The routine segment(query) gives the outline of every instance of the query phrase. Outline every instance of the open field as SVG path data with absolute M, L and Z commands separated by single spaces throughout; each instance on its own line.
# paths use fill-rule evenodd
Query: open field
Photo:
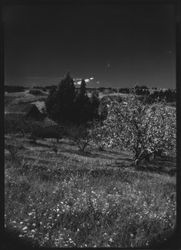
M 46 96 L 39 95 L 35 96 L 36 95 L 31 94 L 27 91 L 23 91 L 25 92 L 18 92 L 10 93 L 6 93 L 4 97 L 5 111 L 7 110 L 8 112 L 8 108 L 14 106 L 14 105 L 18 105 L 25 104 L 37 101 L 44 101 L 46 98 Z
M 132 156 L 127 152 L 119 152 L 115 150 L 101 151 L 90 147 L 87 153 L 80 153 L 76 144 L 65 138 L 57 145 L 57 152 L 54 151 L 55 140 L 51 139 L 38 140 L 36 144 L 30 143 L 26 136 L 6 134 L 5 139 L 5 144 L 17 147 L 9 151 L 7 146 L 5 152 L 5 224 L 8 229 L 15 230 L 21 239 L 31 239 L 35 243 L 41 246 L 54 247 L 143 247 L 157 244 L 167 239 L 172 235 L 176 222 L 176 193 L 175 160 L 171 158 L 163 159 L 158 159 L 137 169 L 132 165 Z

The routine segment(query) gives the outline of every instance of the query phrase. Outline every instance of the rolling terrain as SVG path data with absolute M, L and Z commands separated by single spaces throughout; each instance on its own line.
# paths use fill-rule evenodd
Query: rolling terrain
M 37 139 L 36 144 L 29 139 L 29 133 L 22 134 L 18 132 L 5 134 L 5 227 L 8 232 L 12 231 L 23 243 L 26 239 L 29 244 L 47 247 L 151 247 L 162 245 L 173 235 L 176 225 L 176 159 L 172 156 L 158 157 L 152 162 L 144 163 L 137 167 L 133 164 L 133 155 L 127 151 L 121 151 L 115 148 L 101 151 L 94 145 L 90 143 L 85 153 L 80 151 L 76 142 L 65 136 L 57 143 L 55 139 Z M 16 104 L 20 105 L 25 102 L 29 103 L 42 100 L 43 96 L 32 96 L 23 93 L 5 96 L 5 109 Z

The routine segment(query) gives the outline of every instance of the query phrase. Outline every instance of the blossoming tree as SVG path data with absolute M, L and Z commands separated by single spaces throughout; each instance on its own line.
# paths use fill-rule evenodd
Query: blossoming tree
M 100 126 L 97 131 L 97 138 L 101 138 L 107 145 L 112 146 L 118 146 L 122 150 L 127 150 L 131 151 L 134 155 L 136 165 L 141 159 L 146 158 L 151 154 L 153 154 L 159 151 L 167 151 L 176 150 L 176 113 L 174 108 L 170 108 L 164 103 L 155 103 L 151 105 L 145 105 L 134 96 L 131 96 L 126 99 L 120 103 L 120 102 L 113 101 L 110 105 L 108 109 L 108 115 L 106 120 L 104 122 L 100 133 Z

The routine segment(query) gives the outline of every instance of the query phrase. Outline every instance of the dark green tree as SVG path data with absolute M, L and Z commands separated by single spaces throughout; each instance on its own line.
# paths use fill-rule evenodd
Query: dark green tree
M 94 91 L 92 94 L 90 101 L 91 103 L 91 118 L 92 120 L 97 119 L 95 120 L 99 119 L 98 110 L 100 103 L 99 96 L 98 92 Z
M 46 102 L 46 106 L 49 117 L 58 122 L 73 122 L 75 118 L 74 107 L 74 103 L 76 94 L 75 89 L 74 82 L 69 73 L 67 73 L 66 77 L 62 80 L 58 86 L 58 88 L 51 91 L 48 97 Z
M 45 103 L 46 107 L 46 110 L 48 115 L 51 119 L 56 120 L 56 112 L 58 108 L 57 106 L 57 102 L 56 104 L 58 98 L 57 93 L 57 88 L 55 87 L 53 88 L 51 88 L 49 92 L 48 98 L 47 98 Z
M 87 95 L 86 90 L 86 83 L 84 79 L 82 79 L 80 89 L 80 96 L 86 96 Z
M 75 103 L 76 115 L 76 121 L 78 124 L 82 124 L 85 123 L 90 120 L 90 102 L 89 98 L 86 91 L 86 83 L 84 79 L 83 79 L 81 83 L 81 85 L 78 93 L 76 97 Z
M 59 123 L 73 123 L 79 125 L 84 125 L 90 122 L 98 117 L 98 113 L 99 99 L 97 95 L 94 92 L 91 98 L 88 97 L 86 89 L 86 84 L 85 80 L 82 80 L 80 88 L 78 91 L 76 91 L 73 80 L 68 73 L 64 79 L 60 83 L 57 88 L 52 89 L 46 101 L 46 107 L 48 115 L 50 118 Z

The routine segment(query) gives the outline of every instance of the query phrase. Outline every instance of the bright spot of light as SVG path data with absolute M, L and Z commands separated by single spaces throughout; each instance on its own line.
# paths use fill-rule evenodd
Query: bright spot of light
M 77 85 L 81 85 L 81 81 L 77 81 L 76 83 Z

